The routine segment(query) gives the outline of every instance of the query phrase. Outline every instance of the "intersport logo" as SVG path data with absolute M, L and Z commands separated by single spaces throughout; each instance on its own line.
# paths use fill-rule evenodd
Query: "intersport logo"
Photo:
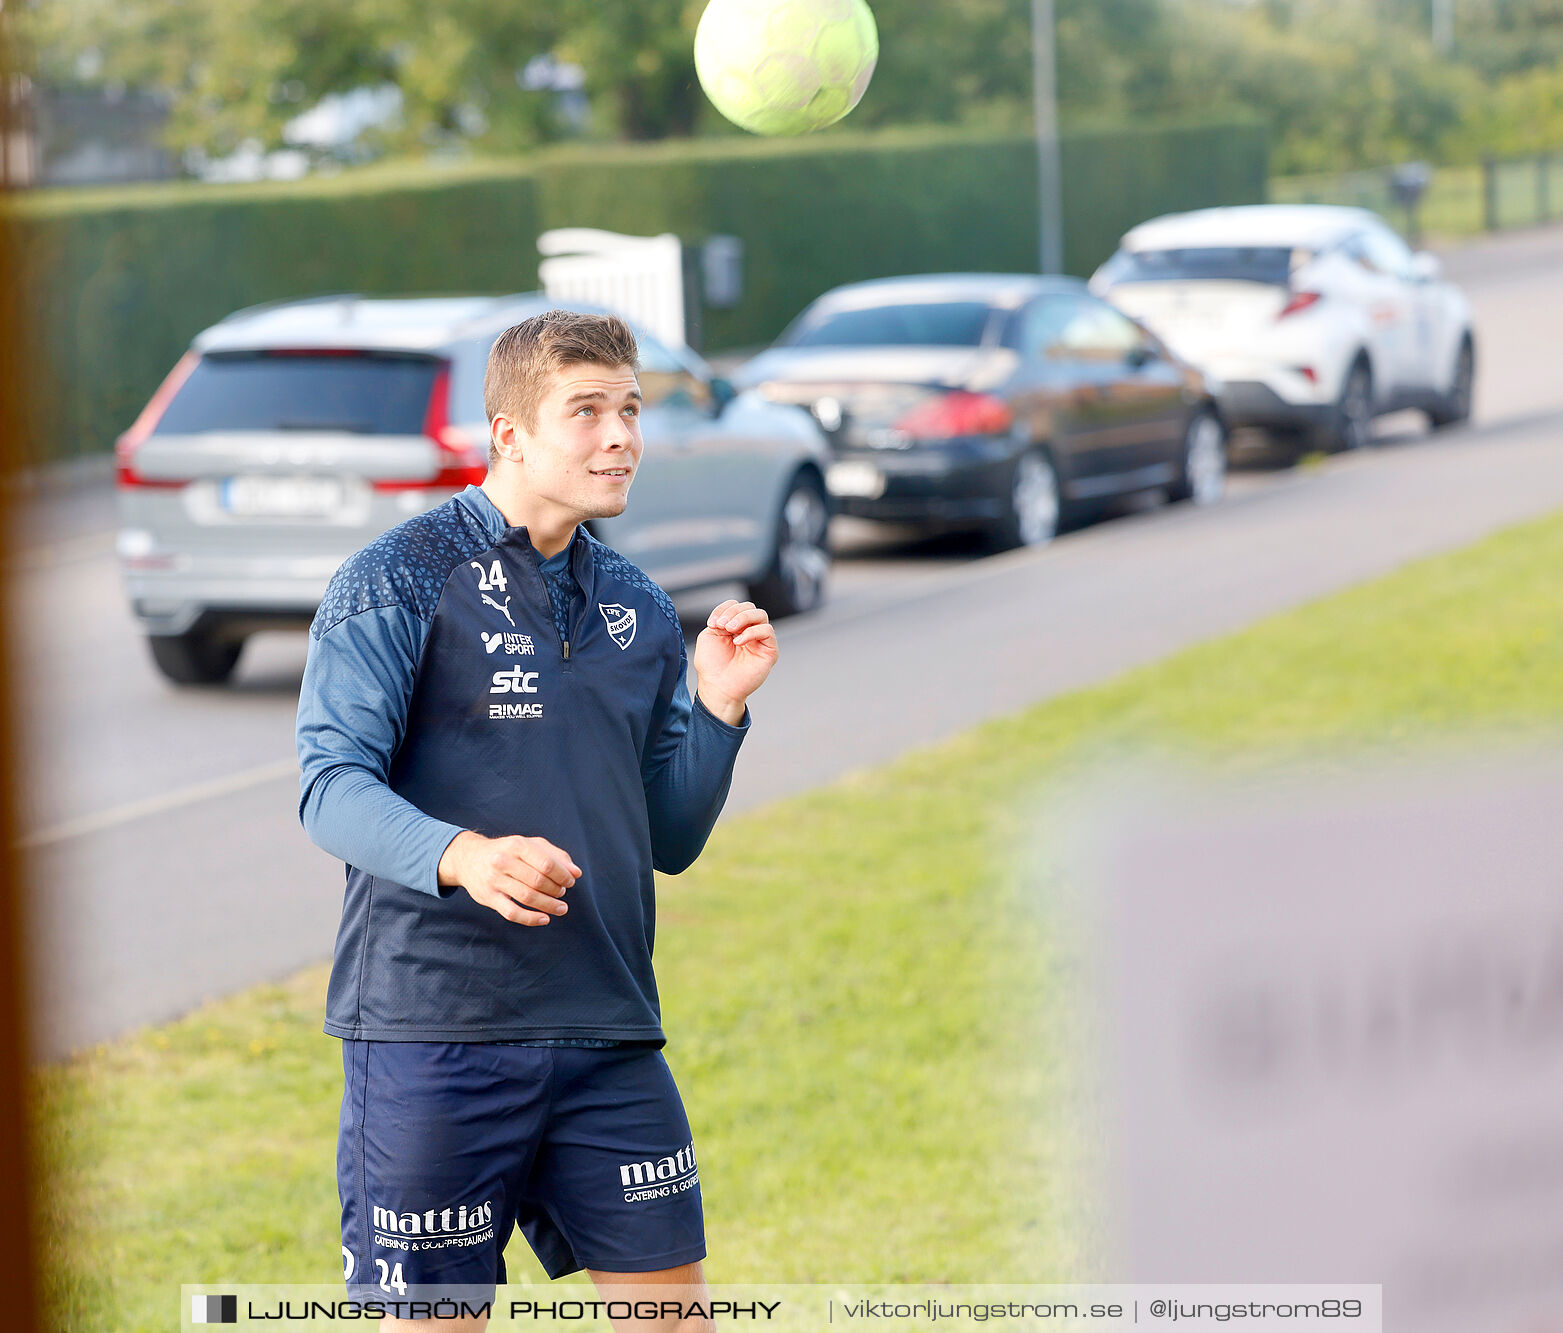
M 535 655 L 535 645 L 531 636 L 525 634 L 501 632 L 490 633 L 485 631 L 480 632 L 486 651 L 489 655 L 499 651 L 511 656 Z

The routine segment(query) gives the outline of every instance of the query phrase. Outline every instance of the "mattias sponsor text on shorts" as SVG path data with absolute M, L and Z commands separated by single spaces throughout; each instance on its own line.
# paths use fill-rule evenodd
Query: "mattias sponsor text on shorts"
M 675 1154 L 657 1159 L 625 1163 L 620 1166 L 621 1183 L 625 1189 L 624 1197 L 626 1202 L 635 1202 L 670 1196 L 698 1186 L 698 1173 L 692 1141 Z

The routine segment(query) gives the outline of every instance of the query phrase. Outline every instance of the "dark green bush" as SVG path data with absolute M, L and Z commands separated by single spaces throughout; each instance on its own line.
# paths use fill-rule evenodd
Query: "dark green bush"
M 671 231 L 694 243 L 717 232 L 739 235 L 746 246 L 745 295 L 738 309 L 706 312 L 703 334 L 707 349 L 766 343 L 811 298 L 841 282 L 900 273 L 967 270 L 1022 271 L 1035 267 L 1038 248 L 1035 151 L 1030 138 L 929 131 L 892 131 L 809 140 L 717 140 L 558 150 L 523 161 L 441 171 L 374 170 L 324 180 L 234 187 L 188 185 L 40 193 L 13 208 L 30 296 L 38 388 L 29 405 L 33 453 L 41 460 L 103 451 L 132 419 L 196 332 L 246 304 L 334 291 L 391 294 L 529 291 L 537 282 L 536 234 L 549 226 L 594 226 L 643 235 Z M 1226 122 L 1075 130 L 1062 141 L 1066 269 L 1083 275 L 1106 257 L 1127 227 L 1159 212 L 1265 198 L 1265 133 L 1256 125 Z

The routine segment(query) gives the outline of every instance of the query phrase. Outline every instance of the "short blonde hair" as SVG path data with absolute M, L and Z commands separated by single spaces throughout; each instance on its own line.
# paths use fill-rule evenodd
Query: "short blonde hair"
M 555 308 L 506 329 L 491 347 L 484 379 L 484 408 L 490 422 L 501 413 L 530 430 L 536 427 L 540 399 L 553 372 L 571 365 L 594 364 L 638 370 L 638 344 L 629 326 L 617 316 L 586 314 Z M 489 465 L 498 462 L 498 450 L 490 438 Z

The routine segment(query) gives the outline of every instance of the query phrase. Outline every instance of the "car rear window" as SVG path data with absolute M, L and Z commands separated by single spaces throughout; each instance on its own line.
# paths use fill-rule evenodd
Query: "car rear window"
M 779 341 L 785 346 L 868 346 L 893 345 L 942 346 L 979 346 L 994 315 L 994 309 L 985 302 L 954 302 L 904 303 L 853 309 L 828 308 L 806 311 Z
M 204 354 L 159 420 L 153 433 L 165 435 L 217 431 L 341 431 L 380 435 L 416 435 L 422 432 L 431 390 L 441 362 L 424 356 L 350 352 L 341 353 L 266 351 Z
M 1289 247 L 1247 247 L 1221 246 L 1131 251 L 1119 251 L 1108 263 L 1102 276 L 1111 283 L 1161 281 L 1220 280 L 1286 285 L 1296 263 L 1300 263 L 1304 253 Z

